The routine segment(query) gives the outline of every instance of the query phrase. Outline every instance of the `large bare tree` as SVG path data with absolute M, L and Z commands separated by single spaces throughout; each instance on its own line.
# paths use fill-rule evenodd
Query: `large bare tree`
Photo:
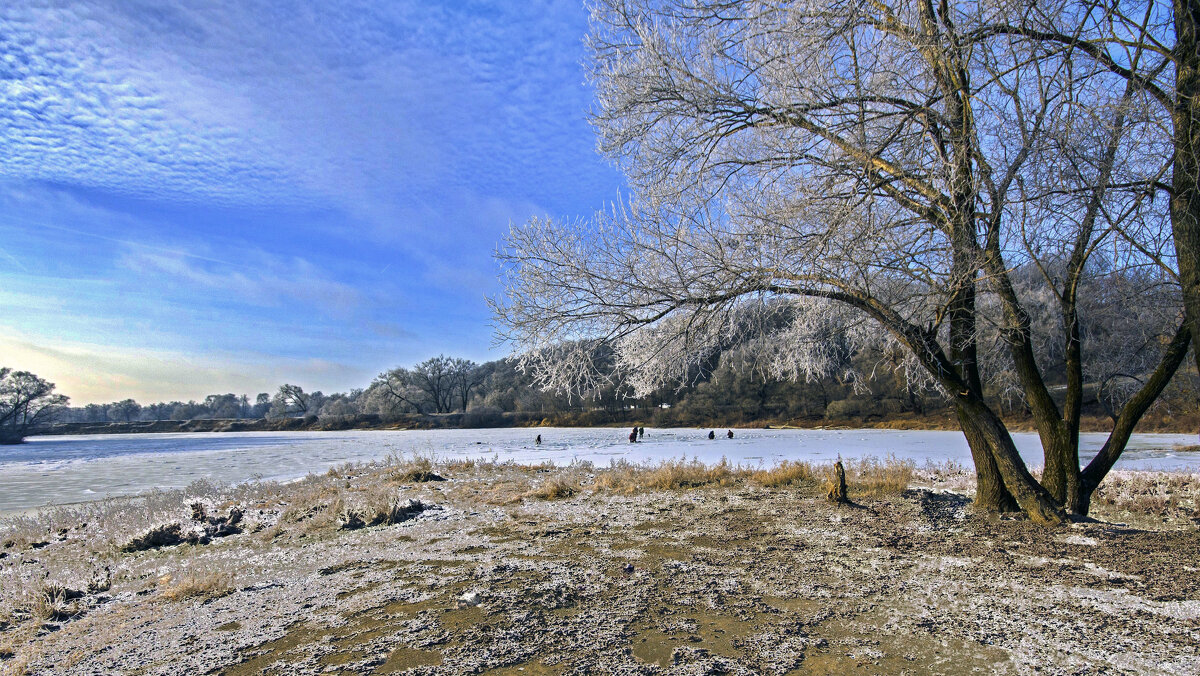
M 1168 152 L 1162 153 L 1162 138 L 1150 138 L 1145 149 L 1163 165 L 1154 188 L 1167 195 L 1176 257 L 1175 264 L 1191 335 L 1200 335 L 1200 5 L 1193 0 L 1149 1 L 1121 3 L 1090 0 L 1054 0 L 1029 4 L 1015 15 L 992 17 L 993 21 L 979 28 L 977 36 L 1008 35 L 1052 45 L 1092 62 L 1146 97 L 1159 108 Z M 1200 350 L 1194 352 L 1200 371 Z
M 619 161 L 635 197 L 629 205 L 584 224 L 537 220 L 513 229 L 501 256 L 509 279 L 506 294 L 492 302 L 503 334 L 546 386 L 585 389 L 604 376 L 589 359 L 598 341 L 614 345 L 617 373 L 642 393 L 685 378 L 715 350 L 742 337 L 772 333 L 761 354 L 762 367 L 778 377 L 818 377 L 833 364 L 824 338 L 832 321 L 861 343 L 888 341 L 906 350 L 910 375 L 947 395 L 969 442 L 978 477 L 977 505 L 986 509 L 1022 509 L 1038 522 L 1060 522 L 1065 508 L 1085 513 L 1090 486 L 1079 473 L 1078 428 L 1084 364 L 1080 291 L 1100 267 L 1123 272 L 1150 267 L 1169 271 L 1169 230 L 1150 195 L 1154 162 L 1139 162 L 1129 148 L 1158 124 L 1139 87 L 1100 87 L 1109 69 L 1057 44 L 984 28 L 1018 21 L 1024 3 L 796 3 L 606 0 L 593 6 L 592 73 L 600 101 L 595 120 L 602 150 Z M 1007 368 L 1033 410 L 1047 455 L 1044 484 L 1031 476 L 998 414 L 986 399 L 979 341 L 990 325 L 1000 337 Z M 1043 271 L 1039 285 L 1058 307 L 1068 394 L 1061 404 L 1051 396 L 1036 350 L 1038 336 L 1011 270 L 1032 267 Z M 1182 325 L 1134 399 L 1149 404 L 1176 370 L 1191 336 Z M 1115 461 L 1145 406 L 1127 406 L 1104 455 Z M 787 326 L 772 330 L 746 309 L 791 298 Z

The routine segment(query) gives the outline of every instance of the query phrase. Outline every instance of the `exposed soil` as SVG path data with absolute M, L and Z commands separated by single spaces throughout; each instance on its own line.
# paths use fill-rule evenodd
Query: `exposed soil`
M 115 588 L 75 619 L 46 622 L 38 636 L 0 663 L 0 668 L 54 674 L 314 673 L 525 674 L 1159 673 L 1200 673 L 1200 535 L 1193 523 L 1163 531 L 1090 521 L 1051 531 L 1020 520 L 974 516 L 965 496 L 919 489 L 877 500 L 851 495 L 852 505 L 829 505 L 816 486 L 769 489 L 744 485 L 622 495 L 585 491 L 570 499 L 493 505 L 495 481 L 487 476 L 449 476 L 447 481 L 402 486 L 402 495 L 439 506 L 401 523 L 355 530 L 280 528 L 274 506 L 247 507 L 247 531 L 197 546 L 186 545 L 119 555 L 148 565 L 138 569 L 210 571 L 229 578 L 222 591 L 170 600 L 148 578 L 142 590 Z M 52 556 L 53 546 L 18 556 Z

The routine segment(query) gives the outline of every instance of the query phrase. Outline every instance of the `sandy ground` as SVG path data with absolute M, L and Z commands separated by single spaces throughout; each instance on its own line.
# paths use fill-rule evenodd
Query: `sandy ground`
M 310 520 L 279 503 L 246 504 L 245 532 L 206 543 L 111 555 L 104 565 L 119 571 L 111 588 L 76 600 L 73 616 L 47 619 L 27 640 L 15 640 L 0 670 L 51 674 L 324 673 L 495 674 L 1200 673 L 1200 537 L 1194 524 L 1142 527 L 1090 521 L 1048 531 L 1018 520 L 975 517 L 961 494 L 920 490 L 838 506 L 825 502 L 816 486 L 765 488 L 745 484 L 623 494 L 585 490 L 569 499 L 498 502 L 496 479 L 475 472 L 436 482 L 397 485 L 397 493 L 436 506 L 403 523 L 349 530 L 318 526 L 318 509 Z M 68 533 L 37 549 L 13 545 L 0 565 L 18 566 L 68 550 L 78 536 Z M 527 472 L 522 480 L 534 485 L 561 470 Z

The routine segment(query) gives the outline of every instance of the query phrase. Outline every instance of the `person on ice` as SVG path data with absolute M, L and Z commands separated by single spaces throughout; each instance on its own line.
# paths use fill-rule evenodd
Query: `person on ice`
M 708 439 L 711 439 L 709 440 L 715 439 L 715 433 L 714 431 L 710 431 L 708 434 Z
M 637 442 L 638 436 L 638 427 L 634 426 L 628 438 L 630 443 L 634 443 Z
M 734 436 L 734 434 L 731 429 L 727 431 L 727 438 L 732 439 Z

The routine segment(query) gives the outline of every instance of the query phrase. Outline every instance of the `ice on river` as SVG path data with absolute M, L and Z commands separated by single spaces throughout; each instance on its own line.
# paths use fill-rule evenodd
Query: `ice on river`
M 182 487 L 202 477 L 223 482 L 240 482 L 256 478 L 286 480 L 321 472 L 339 463 L 377 460 L 387 456 L 421 454 L 442 459 L 495 457 L 524 463 L 590 461 L 602 466 L 618 459 L 640 462 L 682 457 L 714 464 L 724 457 L 734 464 L 772 466 L 785 459 L 812 461 L 893 455 L 918 462 L 954 460 L 970 465 L 969 452 L 961 432 L 943 431 L 847 430 L 736 430 L 734 439 L 727 439 L 722 428 L 714 441 L 707 438 L 708 429 L 647 429 L 642 443 L 628 443 L 628 428 L 509 428 L 505 429 L 405 431 L 287 432 L 101 435 L 31 437 L 24 445 L 0 447 L 0 514 L 45 505 L 93 500 L 108 496 L 135 494 L 154 488 Z M 1135 434 L 1118 468 L 1200 471 L 1200 454 L 1174 451 L 1176 445 L 1195 444 L 1193 435 Z M 1036 434 L 1013 435 L 1023 455 L 1033 465 L 1041 464 L 1041 448 Z M 1095 454 L 1107 435 L 1089 433 L 1081 436 L 1083 462 Z M 532 442 L 539 433 L 544 441 L 539 447 Z

